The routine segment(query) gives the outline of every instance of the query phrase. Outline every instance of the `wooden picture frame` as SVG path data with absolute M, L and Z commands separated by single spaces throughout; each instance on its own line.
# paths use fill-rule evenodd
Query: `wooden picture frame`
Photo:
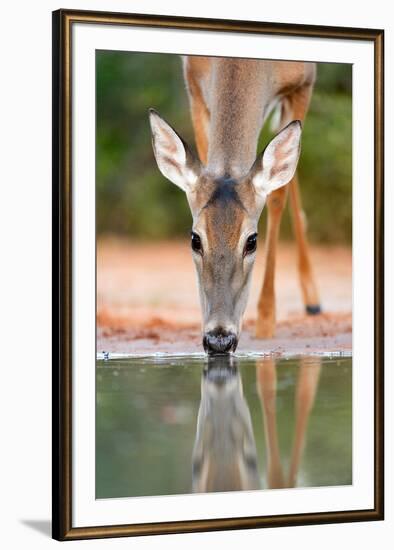
M 384 374 L 383 354 L 384 350 L 383 229 L 384 176 L 383 171 L 383 124 L 384 97 L 383 78 L 384 56 L 384 34 L 382 30 L 273 23 L 172 17 L 167 16 L 67 10 L 59 10 L 53 13 L 53 537 L 58 540 L 67 540 L 206 531 L 379 520 L 384 518 Z M 73 386 L 72 368 L 73 354 L 73 335 L 72 299 L 73 295 L 72 264 L 73 233 L 72 218 L 73 183 L 72 178 L 72 95 L 71 90 L 73 59 L 72 29 L 75 24 L 158 28 L 167 29 L 192 29 L 197 31 L 280 36 L 313 37 L 369 42 L 374 46 L 374 211 L 375 218 L 374 237 L 374 271 L 375 277 L 374 300 L 374 434 L 374 505 L 371 509 L 292 514 L 183 521 L 75 527 L 72 522 L 73 504 L 73 470 L 72 466 L 73 432 L 72 398 Z

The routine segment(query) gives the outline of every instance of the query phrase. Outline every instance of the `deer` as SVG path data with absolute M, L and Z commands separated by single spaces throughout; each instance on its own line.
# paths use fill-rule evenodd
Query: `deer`
M 298 254 L 298 271 L 306 314 L 319 314 L 321 309 L 313 273 L 296 171 L 300 150 L 302 127 L 309 105 L 315 80 L 316 68 L 315 63 L 274 61 L 234 58 L 182 56 L 183 72 L 188 95 L 196 145 L 198 155 L 194 154 L 186 142 L 156 110 L 150 108 L 149 115 L 154 156 L 161 174 L 185 192 L 192 216 L 191 247 L 197 275 L 202 315 L 202 344 L 208 355 L 234 352 L 237 347 L 250 286 L 252 270 L 256 255 L 259 218 L 265 205 L 268 209 L 265 251 L 265 273 L 259 298 L 255 334 L 256 338 L 269 339 L 274 336 L 276 324 L 275 271 L 279 231 L 283 210 L 289 193 Z M 274 108 L 278 114 L 277 135 L 270 141 L 262 153 L 257 154 L 258 140 L 262 127 Z

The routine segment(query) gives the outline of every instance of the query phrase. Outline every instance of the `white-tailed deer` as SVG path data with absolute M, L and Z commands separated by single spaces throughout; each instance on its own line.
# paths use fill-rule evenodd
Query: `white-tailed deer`
M 171 126 L 154 111 L 149 111 L 155 157 L 162 174 L 186 192 L 193 219 L 191 244 L 198 277 L 203 319 L 203 346 L 210 353 L 223 353 L 235 350 L 241 328 L 242 317 L 246 306 L 249 284 L 256 251 L 258 222 L 263 208 L 267 201 L 268 217 L 265 275 L 258 305 L 256 337 L 273 337 L 275 325 L 275 296 L 274 277 L 279 226 L 287 195 L 287 182 L 289 187 L 298 252 L 299 269 L 304 301 L 307 312 L 312 314 L 320 312 L 319 301 L 312 274 L 295 171 L 300 151 L 301 125 L 307 111 L 315 77 L 315 64 L 299 62 L 282 62 L 229 58 L 185 57 L 183 62 L 199 159 L 194 156 L 187 145 Z M 273 107 L 280 109 L 280 132 L 256 159 L 256 152 L 260 130 Z

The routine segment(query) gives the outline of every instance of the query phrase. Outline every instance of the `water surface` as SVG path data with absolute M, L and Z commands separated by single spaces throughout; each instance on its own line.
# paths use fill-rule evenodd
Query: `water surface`
M 283 359 L 242 357 L 208 359 L 200 357 L 150 357 L 97 360 L 96 447 L 96 498 L 180 494 L 199 492 L 347 485 L 352 483 L 352 359 L 348 357 L 308 357 Z

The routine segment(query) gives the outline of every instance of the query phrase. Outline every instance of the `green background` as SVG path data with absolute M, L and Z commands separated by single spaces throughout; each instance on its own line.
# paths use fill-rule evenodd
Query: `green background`
M 99 51 L 96 55 L 97 83 L 97 235 L 110 233 L 145 239 L 169 238 L 188 235 L 191 224 L 191 217 L 184 193 L 164 178 L 158 170 L 152 151 L 147 109 L 152 106 L 173 126 L 188 143 L 194 146 L 193 133 L 180 59 L 178 55 Z M 309 112 L 304 127 L 299 171 L 303 203 L 308 222 L 308 234 L 311 241 L 328 243 L 351 242 L 352 132 L 351 88 L 352 76 L 351 65 L 319 63 L 317 70 L 317 80 Z M 288 239 L 292 236 L 290 215 L 286 210 L 281 229 L 281 237 Z M 270 133 L 268 123 L 261 134 L 259 150 L 269 141 Z M 265 212 L 260 222 L 265 225 Z

